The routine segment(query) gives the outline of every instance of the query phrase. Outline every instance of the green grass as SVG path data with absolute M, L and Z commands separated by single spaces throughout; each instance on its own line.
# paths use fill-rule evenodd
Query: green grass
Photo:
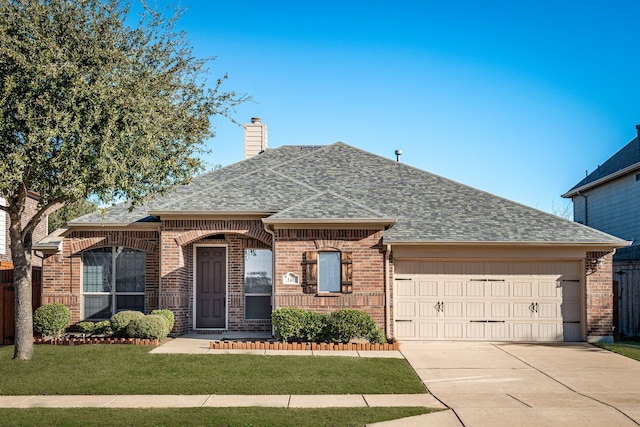
M 98 426 L 102 427 L 115 426 L 235 426 L 245 427 L 280 426 L 284 427 L 291 426 L 363 426 L 370 423 L 402 418 L 432 412 L 427 408 L 343 408 L 309 409 L 262 408 L 250 407 L 248 408 L 209 408 L 125 409 L 97 408 L 48 409 L 44 408 L 20 409 L 0 409 L 0 426 Z
M 611 344 L 606 344 L 602 343 L 598 344 L 598 346 L 617 353 L 635 360 L 640 361 L 640 342 L 630 341 L 628 342 L 619 342 Z
M 18 395 L 121 394 L 392 394 L 425 393 L 426 389 L 405 359 L 307 356 L 222 355 L 148 354 L 150 348 L 124 345 L 102 345 L 64 346 L 36 345 L 32 360 L 27 362 L 12 360 L 13 346 L 0 347 L 0 395 Z

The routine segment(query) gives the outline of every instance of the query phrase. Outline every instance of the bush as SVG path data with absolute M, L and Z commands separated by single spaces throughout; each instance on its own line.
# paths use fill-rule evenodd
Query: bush
M 108 319 L 103 321 L 95 322 L 89 321 L 85 321 L 77 323 L 76 326 L 80 332 L 86 335 L 96 336 L 97 335 L 104 335 L 108 336 L 111 335 L 111 323 Z
M 162 315 L 166 319 L 168 326 L 168 331 L 169 331 L 167 335 L 173 330 L 175 319 L 174 313 L 170 310 L 162 309 L 157 309 L 159 310 L 154 310 L 150 313 L 153 315 Z
M 93 335 L 95 328 L 96 323 L 89 321 L 84 321 L 76 324 L 76 326 L 78 329 L 80 333 L 87 335 Z
M 105 321 L 100 321 L 95 323 L 94 331 L 94 335 L 102 335 L 109 336 L 113 334 L 113 332 L 111 326 L 111 321 L 109 320 L 103 320 Z
M 308 311 L 298 308 L 282 308 L 275 310 L 272 314 L 272 323 L 276 338 L 285 342 L 296 341 L 319 341 L 323 339 L 325 326 L 327 321 L 327 314 Z
M 114 335 L 118 337 L 125 337 L 127 334 L 126 329 L 129 324 L 132 320 L 140 318 L 144 316 L 143 312 L 125 310 L 117 313 L 111 318 L 110 322 L 110 326 Z
M 348 309 L 343 309 L 329 314 L 327 333 L 327 338 L 333 342 L 341 342 L 346 343 L 353 339 L 361 338 L 366 339 L 372 343 L 386 343 L 387 341 L 383 332 L 368 314 L 360 310 Z
M 154 314 L 143 316 L 132 319 L 126 328 L 127 335 L 132 338 L 153 339 L 160 339 L 165 338 L 168 334 L 168 324 L 166 318 L 162 315 Z
M 33 322 L 34 330 L 44 336 L 61 337 L 70 321 L 71 321 L 71 311 L 64 305 L 60 303 L 52 303 L 40 307 L 34 312 Z

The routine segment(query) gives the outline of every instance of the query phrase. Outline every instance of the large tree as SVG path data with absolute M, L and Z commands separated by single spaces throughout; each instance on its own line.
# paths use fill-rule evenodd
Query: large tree
M 178 11 L 167 17 L 143 4 L 137 18 L 130 13 L 130 4 L 115 0 L 3 0 L 0 4 L 0 195 L 5 200 L 5 206 L 0 206 L 8 215 L 12 258 L 15 271 L 16 309 L 15 359 L 29 360 L 33 351 L 31 291 L 32 237 L 34 229 L 44 217 L 64 205 L 89 197 L 105 205 L 120 200 L 129 200 L 133 205 L 189 179 L 201 166 L 198 157 L 204 140 L 213 136 L 209 121 L 213 115 L 228 116 L 245 97 L 221 90 L 220 85 L 226 76 L 206 86 L 207 60 L 195 58 L 185 34 L 175 29 Z M 23 221 L 28 190 L 40 195 L 39 210 L 30 220 Z

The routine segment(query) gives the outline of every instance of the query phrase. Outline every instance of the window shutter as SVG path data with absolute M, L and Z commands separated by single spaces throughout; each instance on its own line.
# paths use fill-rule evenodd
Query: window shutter
M 317 293 L 317 262 L 318 256 L 317 252 L 313 251 L 305 252 L 305 257 L 303 261 L 305 277 L 303 283 L 303 292 L 309 294 L 313 294 Z
M 353 293 L 352 286 L 352 252 L 342 251 L 341 254 L 341 293 Z

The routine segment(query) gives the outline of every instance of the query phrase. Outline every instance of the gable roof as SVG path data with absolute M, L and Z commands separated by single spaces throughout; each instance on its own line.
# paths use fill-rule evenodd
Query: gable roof
M 640 168 L 640 140 L 636 137 L 606 161 L 567 192 L 561 196 L 567 199 L 575 195 L 580 191 L 595 187 L 603 183 Z
M 470 187 L 393 160 L 381 157 L 340 142 L 325 146 L 285 146 L 269 150 L 252 158 L 197 177 L 192 182 L 129 213 L 126 204 L 111 207 L 103 218 L 98 214 L 90 214 L 69 222 L 70 226 L 96 224 L 107 225 L 126 222 L 148 221 L 152 217 L 173 214 L 214 214 L 251 213 L 264 217 L 265 222 L 373 222 L 393 225 L 384 234 L 384 243 L 546 243 L 627 245 L 624 241 L 596 230 Z

